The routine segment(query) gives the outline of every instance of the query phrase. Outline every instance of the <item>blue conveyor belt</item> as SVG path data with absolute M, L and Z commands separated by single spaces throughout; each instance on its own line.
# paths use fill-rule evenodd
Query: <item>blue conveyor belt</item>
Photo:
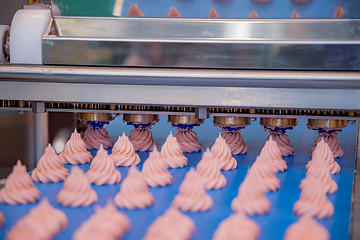
M 130 4 L 135 3 L 143 12 L 146 17 L 166 17 L 171 6 L 175 6 L 184 17 L 208 17 L 210 8 L 213 6 L 222 18 L 249 18 L 250 11 L 256 11 L 260 18 L 290 18 L 294 8 L 302 18 L 332 18 L 334 12 L 339 5 L 345 9 L 345 18 L 360 18 L 360 1 L 356 0 L 314 0 L 305 4 L 296 4 L 289 0 L 275 0 L 266 4 L 261 4 L 255 3 L 250 0 L 230 0 L 226 2 L 221 2 L 213 0 L 124 0 L 121 16 L 127 16 Z M 113 11 L 115 4 L 115 0 L 100 1 L 96 0 L 54 0 L 54 3 L 57 4 L 63 15 L 68 16 L 101 16 L 106 17 L 113 16 Z
M 283 158 L 288 162 L 288 170 L 283 173 L 278 173 L 277 177 L 281 180 L 281 189 L 276 192 L 266 194 L 272 205 L 270 213 L 265 215 L 252 217 L 261 227 L 261 240 L 277 240 L 282 238 L 287 226 L 299 219 L 292 211 L 293 204 L 299 197 L 300 192 L 298 188 L 300 182 L 305 176 L 305 164 L 310 158 L 309 152 L 317 135 L 317 131 L 306 130 L 306 120 L 300 120 L 298 126 L 287 132 L 295 149 L 295 155 Z M 248 153 L 234 157 L 238 160 L 238 169 L 223 172 L 227 180 L 227 185 L 224 189 L 207 191 L 214 201 L 214 206 L 211 210 L 204 213 L 194 213 L 186 214 L 194 220 L 197 228 L 192 239 L 204 240 L 210 239 L 220 221 L 232 213 L 230 206 L 232 200 L 237 194 L 238 188 L 251 164 L 259 153 L 265 141 L 267 134 L 257 121 L 242 130 L 245 141 L 248 146 Z M 341 167 L 341 172 L 333 176 L 339 187 L 339 192 L 329 196 L 335 207 L 335 215 L 331 218 L 318 221 L 330 231 L 332 239 L 349 239 L 349 231 L 352 185 L 354 166 L 356 125 L 348 125 L 339 136 L 340 145 L 344 150 L 344 157 L 337 159 Z M 155 206 L 145 210 L 119 210 L 128 215 L 132 223 L 131 230 L 125 235 L 124 240 L 141 239 L 150 223 L 158 216 L 163 214 L 170 204 L 173 198 L 177 194 L 179 185 L 190 167 L 194 167 L 201 158 L 201 153 L 186 154 L 189 159 L 189 166 L 181 169 L 171 169 L 170 171 L 174 178 L 173 184 L 167 187 L 150 189 L 155 198 Z M 58 205 L 56 201 L 56 195 L 62 187 L 63 183 L 53 183 L 49 184 L 35 183 L 36 187 L 41 191 L 43 197 L 47 197 L 53 206 L 64 211 L 69 218 L 69 225 L 56 239 L 70 239 L 73 233 L 80 225 L 86 219 L 94 212 L 93 207 L 75 208 L 69 208 Z M 0 230 L 0 239 L 4 238 L 5 234 L 16 221 L 37 204 L 31 204 L 23 206 L 11 206 L 4 204 L 0 204 L 0 209 L 5 215 L 6 223 Z M 198 133 L 200 141 L 204 147 L 210 147 L 221 129 L 213 126 L 212 120 L 208 119 L 204 124 L 193 129 Z M 165 140 L 170 130 L 176 131 L 166 121 L 166 116 L 160 116 L 160 122 L 153 126 L 153 134 L 160 147 Z M 99 196 L 99 205 L 104 206 L 109 198 L 113 198 L 118 191 L 120 184 L 109 186 L 93 186 Z M 133 127 L 127 125 L 119 119 L 112 122 L 107 128 L 112 138 L 121 135 L 123 130 L 128 135 Z M 127 168 L 119 167 L 123 180 L 127 174 Z M 141 159 L 143 162 L 148 156 L 148 152 L 139 152 Z M 89 163 L 80 167 L 86 171 L 89 167 Z M 97 151 L 92 151 L 93 155 Z M 140 170 L 143 165 L 139 165 Z

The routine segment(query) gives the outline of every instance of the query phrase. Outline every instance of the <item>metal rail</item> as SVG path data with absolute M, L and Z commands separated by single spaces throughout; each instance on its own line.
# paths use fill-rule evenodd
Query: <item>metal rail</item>
M 36 66 L 21 66 L 5 65 L 0 67 L 0 98 L 5 99 L 30 101 L 117 104 L 184 106 L 264 108 L 336 110 L 360 110 L 360 75 L 356 72 L 318 72 L 296 71 L 262 71 L 175 69 L 127 68 L 94 67 Z
M 0 81 L 28 81 L 62 83 L 121 84 L 183 86 L 242 87 L 248 87 L 307 88 L 346 89 L 360 88 L 360 74 L 356 71 L 294 71 L 266 70 L 255 70 L 195 69 L 173 68 L 136 68 L 114 67 L 95 67 L 73 66 L 22 65 L 0 65 Z
M 359 102 L 360 76 L 359 72 L 286 71 L 217 70 L 181 69 L 93 67 L 76 67 L 33 65 L 1 65 L 0 70 L 0 99 L 23 100 L 27 101 L 107 104 L 111 103 L 118 104 L 170 105 L 187 106 L 271 108 L 288 109 L 360 110 Z M 93 112 L 90 110 L 49 108 L 49 111 Z M 314 118 L 332 118 L 339 119 L 339 116 L 314 116 Z M 312 116 L 302 116 L 294 115 L 285 117 L 299 117 L 312 118 Z M 26 111 L 27 109 L 14 107 L 13 110 Z M 240 114 L 244 116 L 264 116 L 260 114 L 254 115 Z M 117 114 L 130 111 L 113 111 Z M 341 119 L 353 119 L 353 117 L 341 117 Z M 211 115 L 224 115 L 223 113 Z M 276 113 L 273 117 L 279 116 Z

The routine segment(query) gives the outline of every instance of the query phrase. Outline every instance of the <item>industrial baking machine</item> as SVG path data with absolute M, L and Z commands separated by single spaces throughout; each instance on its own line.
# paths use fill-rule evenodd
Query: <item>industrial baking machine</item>
M 15 14 L 11 26 L 0 26 L 1 63 L 0 68 L 0 110 L 31 111 L 35 113 L 36 160 L 40 157 L 48 141 L 47 111 L 76 112 L 79 118 L 94 127 L 102 127 L 119 115 L 123 114 L 123 120 L 137 127 L 146 127 L 159 122 L 159 114 L 168 116 L 168 121 L 175 126 L 190 128 L 201 124 L 211 116 L 215 126 L 232 126 L 236 129 L 245 128 L 253 119 L 260 118 L 260 124 L 271 131 L 282 134 L 296 126 L 299 119 L 307 119 L 307 128 L 331 135 L 336 134 L 349 124 L 356 124 L 360 116 L 360 20 L 352 19 L 238 19 L 176 18 L 84 17 L 54 16 L 50 4 L 26 6 Z M 358 126 L 352 199 L 350 237 L 355 240 L 360 238 L 360 175 L 356 173 L 360 168 L 360 162 L 358 158 L 360 130 Z

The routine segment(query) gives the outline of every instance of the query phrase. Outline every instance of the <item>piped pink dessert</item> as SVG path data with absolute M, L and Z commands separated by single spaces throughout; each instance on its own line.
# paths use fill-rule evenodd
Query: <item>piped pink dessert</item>
M 166 211 L 164 215 L 157 217 L 153 222 L 148 228 L 144 237 L 143 236 L 143 240 L 151 240 L 172 239 L 185 240 L 190 239 L 193 234 L 195 230 L 195 225 L 191 218 L 182 214 L 181 212 L 173 208 L 171 208 Z
M 114 162 L 115 166 L 123 166 L 128 167 L 132 165 L 138 165 L 141 161 L 139 155 L 135 153 L 135 151 L 134 147 L 127 136 L 126 136 L 124 132 L 123 135 L 119 137 L 112 150 L 112 152 L 109 156 L 110 159 Z
M 59 155 L 60 158 L 64 164 L 82 164 L 89 163 L 93 157 L 92 157 L 91 153 L 87 151 L 86 146 L 80 135 L 77 131 L 76 129 L 75 129 L 67 143 L 66 143 L 64 151 Z
M 135 151 L 148 151 L 156 147 L 156 143 L 153 138 L 152 132 L 149 130 L 150 126 L 149 127 L 143 128 L 138 127 L 131 131 L 129 137 L 130 142 L 133 144 Z
M 235 212 L 243 213 L 249 215 L 261 215 L 266 213 L 270 211 L 271 205 L 269 201 L 265 196 L 263 188 L 259 182 L 259 179 L 255 178 L 249 170 L 244 180 L 241 184 L 238 191 L 238 197 L 234 198 L 231 204 L 232 210 Z
M 109 201 L 106 206 L 102 208 L 98 206 L 95 207 L 95 213 L 93 214 L 77 229 L 72 237 L 73 240 L 80 240 L 89 239 L 87 240 L 96 239 L 107 239 L 119 239 L 123 237 L 130 228 L 131 223 L 128 217 L 124 214 L 118 211 L 113 203 Z
M 272 1 L 273 0 L 252 0 L 253 2 L 258 3 L 268 3 Z
M 97 194 L 91 187 L 91 183 L 80 168 L 76 166 L 74 166 L 71 171 L 69 176 L 64 182 L 62 190 L 58 193 L 57 198 L 59 204 L 65 206 L 76 207 L 85 206 L 89 206 L 94 203 L 97 202 L 98 198 Z
M 327 143 L 326 144 L 323 138 L 317 145 L 315 149 L 312 154 L 312 159 L 315 159 L 321 160 L 325 162 L 327 165 L 332 175 L 340 172 L 340 167 L 338 163 L 334 160 L 334 157 L 331 149 Z M 307 169 L 311 166 L 312 162 L 312 160 L 311 161 L 310 160 L 306 166 L 306 170 Z
M 290 225 L 287 229 L 285 233 L 284 240 L 310 240 L 314 239 L 319 240 L 327 240 L 331 239 L 329 233 L 325 227 L 320 224 L 314 219 L 309 216 L 306 215 L 301 217 L 298 221 Z
M 226 180 L 225 176 L 221 173 L 220 168 L 217 163 L 209 149 L 208 148 L 204 154 L 203 154 L 202 158 L 196 167 L 196 171 L 202 180 L 206 189 L 218 189 L 223 188 L 226 184 Z
M 291 18 L 300 18 L 299 12 L 298 14 L 294 8 L 291 16 Z
M 5 220 L 4 216 L 2 212 L 0 212 L 0 227 L 1 227 L 5 224 Z
M 269 128 L 270 134 L 267 138 L 267 141 L 271 136 L 273 139 L 277 144 L 283 156 L 289 156 L 294 154 L 294 149 L 291 145 L 290 143 L 290 139 L 288 135 L 284 133 L 280 132 L 275 132 Z
M 260 155 L 264 161 L 268 161 L 272 164 L 274 173 L 275 172 L 282 172 L 286 170 L 287 166 L 286 162 L 282 158 L 282 154 L 279 148 L 277 143 L 272 136 L 269 137 L 261 151 Z
M 214 158 L 216 159 L 219 166 L 221 170 L 227 170 L 234 169 L 237 167 L 237 163 L 236 159 L 232 156 L 231 151 L 225 140 L 222 137 L 220 133 L 219 136 L 216 140 L 214 144 L 211 148 L 211 152 L 212 152 Z
M 116 194 L 114 200 L 116 205 L 121 208 L 130 209 L 143 209 L 153 205 L 154 201 L 154 197 L 149 191 L 148 186 L 140 171 L 134 166 L 131 166 L 128 172 L 127 176 L 122 183 L 120 188 L 120 192 Z
M 28 214 L 18 220 L 14 226 L 7 233 L 5 239 L 9 240 L 18 239 L 51 239 L 61 232 L 61 230 L 65 229 L 68 225 L 68 221 L 65 213 L 58 209 L 56 209 L 51 206 L 45 197 L 39 204 L 31 209 Z
M 187 129 L 179 128 L 178 128 L 176 133 L 175 136 L 177 141 L 181 148 L 182 152 L 188 152 L 186 153 L 196 152 L 200 151 L 202 149 L 201 145 L 198 140 L 196 132 L 195 133 L 192 129 L 186 128 Z
M 303 4 L 311 1 L 312 0 L 292 0 L 292 2 L 299 4 Z
M 318 158 L 320 157 L 318 155 L 315 160 L 313 158 L 311 166 L 308 168 L 305 179 L 301 181 L 300 188 L 301 189 L 302 189 L 308 185 L 311 187 L 311 185 L 314 180 L 318 180 L 322 185 L 325 191 L 325 192 L 330 194 L 335 193 L 338 189 L 337 183 L 331 178 L 331 174 L 325 162 Z
M 332 203 L 327 199 L 326 192 L 321 183 L 317 180 L 313 180 L 312 183 L 303 187 L 300 196 L 299 200 L 294 204 L 294 212 L 298 215 L 307 215 L 312 217 L 321 218 L 319 219 L 330 217 L 334 214 L 334 207 Z
M 259 184 L 262 186 L 264 191 L 266 192 L 271 191 L 275 191 L 279 189 L 280 189 L 280 180 L 276 178 L 273 165 L 272 162 L 269 161 L 261 155 L 256 158 L 256 160 L 252 165 L 249 171 L 255 177 L 259 180 Z
M 94 128 L 91 127 L 87 128 L 84 134 L 84 138 L 83 139 L 86 145 L 86 148 L 89 149 L 99 149 L 101 144 L 106 149 L 111 147 L 113 146 L 113 142 L 108 135 L 108 131 L 104 128 L 96 129 L 92 129 Z
M 209 17 L 212 18 L 219 18 L 220 17 L 218 13 L 217 12 L 214 7 L 211 7 L 209 14 Z
M 251 18 L 259 18 L 259 16 L 257 12 L 253 11 L 252 11 L 249 16 Z
M 166 140 L 161 149 L 161 156 L 166 163 L 168 168 L 181 168 L 188 165 L 188 160 L 184 155 L 181 148 L 180 144 L 177 141 L 175 137 L 174 138 L 171 132 L 170 133 Z
M 102 145 L 100 145 L 100 149 L 98 150 L 96 155 L 92 161 L 89 169 L 86 173 L 86 175 L 90 181 L 90 183 L 97 185 L 109 185 L 114 184 L 120 182 L 121 178 L 121 174 L 120 173 L 116 168 L 113 161 L 109 158 L 108 152 L 104 149 Z
M 335 11 L 333 17 L 336 18 L 343 18 L 345 14 L 345 11 L 343 7 L 339 6 L 338 7 Z
M 128 16 L 137 17 L 143 17 L 144 15 L 142 11 L 140 10 L 136 4 L 132 3 L 130 6 L 128 13 Z
M 41 194 L 39 190 L 35 187 L 33 182 L 31 178 L 26 169 L 25 165 L 22 165 L 20 160 L 18 160 L 12 171 L 9 175 L 6 180 L 5 185 L 0 191 L 0 202 L 12 205 L 33 203 L 39 200 Z
M 333 134 L 321 133 L 319 131 L 319 136 L 315 138 L 315 143 L 312 149 L 311 148 L 311 153 L 314 151 L 317 145 L 322 139 L 328 144 L 332 151 L 334 156 L 334 158 L 341 157 L 343 156 L 343 149 L 339 146 L 339 142 L 338 138 L 334 135 Z
M 213 202 L 210 196 L 206 193 L 204 185 L 200 177 L 196 172 L 194 168 L 191 168 L 186 174 L 184 179 L 179 188 L 179 194 L 175 196 L 175 197 L 172 203 L 172 206 L 186 212 L 202 212 L 208 210 L 213 206 Z
M 34 181 L 39 182 L 47 183 L 50 182 L 57 182 L 64 181 L 67 176 L 68 176 L 69 172 L 69 170 L 64 167 L 62 162 L 60 158 L 56 153 L 54 149 L 51 145 L 50 142 L 47 147 L 46 146 L 45 151 L 43 155 L 37 164 L 37 166 L 32 172 L 31 176 Z
M 212 240 L 257 240 L 260 234 L 260 228 L 258 224 L 243 213 L 235 213 L 230 216 L 222 221 L 218 226 L 213 236 Z
M 222 134 L 221 133 L 222 138 L 224 138 L 230 149 L 232 154 L 236 155 L 239 154 L 243 154 L 247 152 L 247 147 L 243 140 L 243 138 L 240 132 L 240 129 L 233 131 L 224 130 Z
M 178 10 L 174 7 L 171 7 L 169 13 L 168 12 L 167 17 L 182 17 L 182 16 Z
M 173 178 L 170 173 L 167 169 L 167 165 L 165 161 L 161 158 L 160 154 L 157 150 L 155 146 L 153 151 L 149 153 L 149 157 L 148 158 L 144 163 L 142 169 L 142 174 L 145 180 L 150 187 L 154 187 L 170 185 L 172 183 L 173 179 Z

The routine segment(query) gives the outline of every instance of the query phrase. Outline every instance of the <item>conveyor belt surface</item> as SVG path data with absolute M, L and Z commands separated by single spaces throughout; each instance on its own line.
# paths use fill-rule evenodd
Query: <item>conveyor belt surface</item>
M 233 0 L 224 2 L 212 0 L 177 0 L 173 1 L 163 0 L 124 0 L 121 15 L 126 17 L 131 3 L 135 3 L 143 12 L 146 17 L 165 17 L 172 5 L 177 8 L 183 17 L 208 17 L 211 5 L 214 7 L 221 17 L 228 18 L 248 18 L 251 11 L 256 11 L 261 18 L 290 18 L 294 8 L 299 13 L 302 18 L 332 18 L 335 10 L 340 4 L 345 10 L 345 17 L 350 18 L 360 18 L 360 2 L 356 0 L 314 0 L 304 4 L 296 4 L 289 0 L 274 0 L 270 3 L 262 4 L 255 3 L 250 0 L 239 1 Z M 62 12 L 62 15 L 69 16 L 112 16 L 115 3 L 115 0 L 101 2 L 94 0 L 80 0 L 76 1 L 68 0 L 54 0 Z
M 305 177 L 305 165 L 310 158 L 309 151 L 318 132 L 306 129 L 306 120 L 300 120 L 298 126 L 287 132 L 295 149 L 295 155 L 283 158 L 288 162 L 288 171 L 276 175 L 281 180 L 281 189 L 276 192 L 266 194 L 272 205 L 270 213 L 265 215 L 252 217 L 261 227 L 260 239 L 267 240 L 277 240 L 282 238 L 287 227 L 299 218 L 292 211 L 293 204 L 299 197 L 300 192 L 298 188 L 301 180 Z M 193 219 L 196 225 L 196 231 L 191 239 L 210 239 L 220 221 L 229 216 L 232 212 L 230 205 L 232 200 L 237 194 L 238 188 L 251 164 L 259 153 L 265 141 L 267 134 L 256 121 L 242 131 L 245 141 L 248 146 L 248 153 L 234 157 L 238 160 L 238 169 L 223 172 L 227 180 L 227 186 L 220 190 L 213 190 L 207 191 L 214 201 L 214 207 L 209 211 L 202 213 L 193 213 L 187 214 Z M 354 167 L 356 129 L 356 125 L 348 125 L 339 136 L 340 145 L 344 150 L 344 157 L 335 160 L 341 165 L 341 172 L 333 176 L 339 187 L 339 192 L 328 196 L 335 207 L 335 215 L 331 218 L 318 221 L 329 230 L 332 239 L 348 239 L 351 205 L 351 198 Z M 124 240 L 141 239 L 144 235 L 147 228 L 156 217 L 163 214 L 170 204 L 173 198 L 177 194 L 179 186 L 186 172 L 197 164 L 201 157 L 201 153 L 186 154 L 189 159 L 189 166 L 181 169 L 171 169 L 170 171 L 174 178 L 173 184 L 167 187 L 150 189 L 155 198 L 155 205 L 145 210 L 119 210 L 128 215 L 132 223 L 130 231 L 125 235 Z M 62 210 L 67 214 L 69 221 L 68 227 L 54 239 L 70 239 L 73 233 L 94 211 L 93 206 L 80 208 L 69 208 L 58 205 L 56 201 L 56 195 L 62 187 L 63 183 L 55 183 L 49 184 L 35 183 L 36 187 L 41 191 L 43 197 L 47 197 L 53 206 Z M 0 229 L 0 239 L 4 238 L 5 234 L 18 219 L 26 214 L 35 204 L 15 206 L 0 204 L 0 211 L 4 212 L 6 224 Z M 208 119 L 203 125 L 195 128 L 203 147 L 211 147 L 221 128 L 213 127 L 212 119 Z M 153 134 L 159 146 L 163 144 L 170 130 L 176 131 L 166 121 L 166 116 L 160 116 L 160 122 L 153 127 Z M 99 205 L 104 206 L 109 198 L 113 198 L 118 191 L 120 184 L 108 186 L 93 186 L 99 196 Z M 132 128 L 118 119 L 112 122 L 107 128 L 114 139 L 124 131 L 128 135 Z M 119 167 L 123 180 L 127 174 L 127 168 Z M 147 158 L 149 152 L 139 152 L 142 162 Z M 90 163 L 80 166 L 84 171 L 88 170 Z M 95 154 L 95 150 L 90 151 Z M 140 170 L 143 165 L 139 165 Z

